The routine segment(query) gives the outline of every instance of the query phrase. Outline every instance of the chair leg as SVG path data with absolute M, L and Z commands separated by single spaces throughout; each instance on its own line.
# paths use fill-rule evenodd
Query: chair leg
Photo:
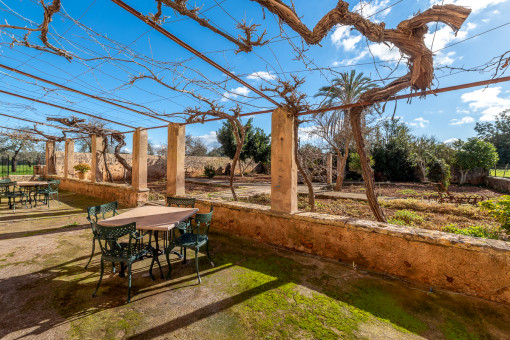
M 167 259 L 168 267 L 169 268 L 168 271 L 166 278 L 167 280 L 170 279 L 171 275 L 171 271 L 172 269 L 170 261 L 170 251 L 165 251 L 166 259 Z
M 184 252 L 183 256 L 183 260 L 182 264 L 185 264 L 186 262 L 186 260 L 187 248 L 185 247 L 184 246 L 182 251 Z
M 116 271 L 116 267 L 115 262 L 112 262 L 112 273 L 114 273 L 115 275 Z
M 92 297 L 95 297 L 102 280 L 104 272 L 104 262 L 102 258 L 101 261 L 101 270 L 100 277 L 98 283 L 96 287 L 96 289 L 92 295 Z
M 88 262 L 87 263 L 85 267 L 86 270 L 91 261 L 94 254 L 95 248 L 95 240 L 96 242 L 95 238 L 93 238 L 92 245 L 92 250 L 91 255 Z
M 207 256 L 213 268 L 215 266 L 211 258 L 209 251 L 209 242 L 207 242 L 206 245 L 206 250 Z
M 201 280 L 199 272 L 198 254 L 199 253 L 198 250 L 199 250 L 198 247 L 195 251 L 195 262 L 197 274 L 199 285 L 201 282 Z
M 155 281 L 155 279 L 153 275 L 152 271 L 156 257 L 156 251 L 153 251 L 151 264 L 149 270 L 149 274 L 152 281 Z
M 127 303 L 130 303 L 131 295 L 131 289 L 132 283 L 131 285 L 132 279 L 132 265 L 130 262 L 128 265 L 128 296 Z

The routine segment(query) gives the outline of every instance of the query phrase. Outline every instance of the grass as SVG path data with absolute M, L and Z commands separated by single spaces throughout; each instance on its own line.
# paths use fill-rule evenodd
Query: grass
M 18 165 L 17 167 L 17 171 L 15 172 L 11 172 L 11 170 L 10 166 L 4 165 L 0 165 L 0 174 L 6 177 L 8 172 L 10 176 L 11 175 L 33 175 L 34 171 L 33 167 L 34 166 L 30 167 L 23 165 Z
M 503 170 L 497 169 L 495 173 L 494 169 L 491 169 L 489 173 L 491 175 L 489 176 L 501 177 L 510 178 L 510 169 L 506 170 L 507 171 Z

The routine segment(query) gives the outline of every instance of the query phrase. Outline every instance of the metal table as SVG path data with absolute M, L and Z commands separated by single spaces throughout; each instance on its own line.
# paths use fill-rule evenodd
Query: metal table
M 25 193 L 27 193 L 29 200 L 29 202 L 32 206 L 32 199 L 31 194 L 34 190 L 31 189 L 37 189 L 41 187 L 42 186 L 46 186 L 50 183 L 47 181 L 21 181 L 16 183 L 17 186 L 24 189 Z M 34 200 L 35 202 L 35 197 L 34 196 Z M 37 206 L 37 201 L 36 203 Z
M 101 221 L 97 224 L 104 226 L 117 226 L 124 225 L 129 223 L 136 222 L 136 229 L 141 230 L 150 231 L 154 233 L 155 242 L 156 244 L 155 251 L 153 255 L 157 257 L 160 255 L 161 251 L 159 247 L 158 235 L 159 231 L 168 232 L 172 231 L 178 224 L 187 220 L 200 210 L 196 208 L 187 208 L 156 206 L 144 206 L 132 209 L 128 211 Z M 158 261 L 161 277 L 164 278 L 162 269 Z M 153 277 L 151 267 L 149 271 L 152 279 Z

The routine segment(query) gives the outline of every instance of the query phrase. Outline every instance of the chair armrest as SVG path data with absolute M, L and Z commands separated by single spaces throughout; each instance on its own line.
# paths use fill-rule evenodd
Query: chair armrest
M 147 235 L 151 233 L 151 231 L 150 230 L 140 235 L 138 232 L 134 233 L 130 233 L 130 238 L 135 240 L 137 241 L 142 239 Z

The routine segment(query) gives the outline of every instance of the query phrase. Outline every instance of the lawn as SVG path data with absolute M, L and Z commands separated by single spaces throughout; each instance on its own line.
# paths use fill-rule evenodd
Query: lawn
M 506 170 L 498 169 L 496 171 L 493 169 L 491 169 L 490 172 L 490 176 L 501 177 L 510 178 L 510 169 Z
M 7 176 L 7 172 L 10 175 L 31 175 L 34 173 L 33 166 L 30 167 L 25 165 L 18 165 L 16 171 L 17 172 L 11 172 L 11 167 L 6 165 L 0 165 L 0 175 L 5 176 Z
M 510 333 L 510 307 L 463 295 L 429 290 L 429 288 L 374 273 L 339 262 L 301 254 L 265 245 L 248 239 L 217 231 L 213 221 L 211 237 L 211 254 L 216 265 L 212 268 L 204 254 L 200 254 L 202 284 L 197 284 L 192 252 L 188 253 L 190 260 L 184 265 L 175 256 L 172 260 L 172 279 L 151 281 L 147 274 L 149 261 L 137 262 L 134 267 L 132 303 L 126 305 L 127 281 L 111 273 L 109 268 L 96 298 L 91 297 L 99 276 L 99 253 L 95 256 L 91 266 L 83 269 L 90 253 L 92 235 L 82 207 L 103 203 L 85 196 L 67 193 L 61 199 L 71 213 L 57 217 L 34 215 L 15 221 L 0 222 L 0 280 L 2 287 L 0 298 L 0 338 L 15 339 L 23 337 L 89 339 L 94 338 L 122 338 L 145 339 L 149 338 L 216 339 L 281 339 L 294 338 L 309 339 L 372 338 L 411 339 L 422 337 L 437 339 L 501 339 Z

